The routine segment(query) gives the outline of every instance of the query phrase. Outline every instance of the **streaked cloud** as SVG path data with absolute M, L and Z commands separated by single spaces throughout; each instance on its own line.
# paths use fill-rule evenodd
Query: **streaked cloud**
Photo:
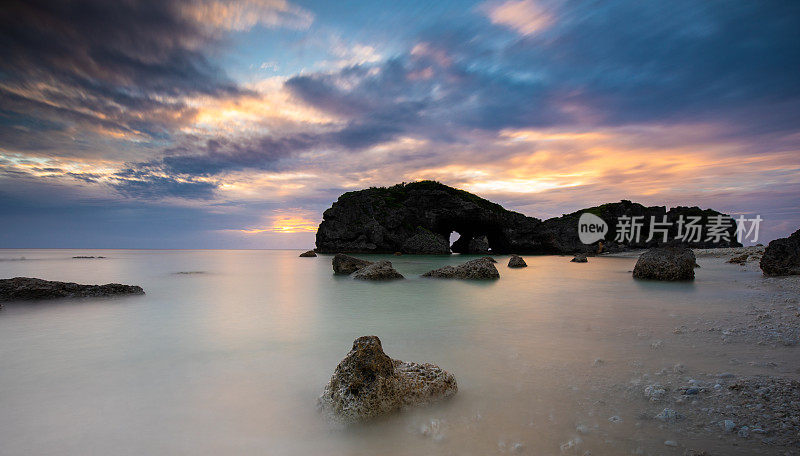
M 533 35 L 542 32 L 551 26 L 555 20 L 554 16 L 544 7 L 540 1 L 534 0 L 510 0 L 500 3 L 490 3 L 483 6 L 492 23 L 507 27 L 522 35 Z

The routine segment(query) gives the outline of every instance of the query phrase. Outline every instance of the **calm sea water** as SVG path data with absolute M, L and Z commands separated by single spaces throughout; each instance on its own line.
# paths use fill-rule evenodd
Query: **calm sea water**
M 754 292 L 730 279 L 730 269 L 705 264 L 694 283 L 658 283 L 634 281 L 630 274 L 635 258 L 591 258 L 589 264 L 576 264 L 560 256 L 527 257 L 528 269 L 507 269 L 507 257 L 498 256 L 501 280 L 479 283 L 422 279 L 418 275 L 437 266 L 462 262 L 467 256 L 386 256 L 409 280 L 386 283 L 367 283 L 332 275 L 330 256 L 298 258 L 299 251 L 166 251 L 0 250 L 0 277 L 28 276 L 84 283 L 117 282 L 142 285 L 147 296 L 7 304 L 0 313 L 0 455 L 214 454 L 337 455 L 501 454 L 519 442 L 521 454 L 559 454 L 559 446 L 575 437 L 578 423 L 598 428 L 584 438 L 580 454 L 619 455 L 644 447 L 648 454 L 675 454 L 662 441 L 673 436 L 653 423 L 636 424 L 637 406 L 606 386 L 632 378 L 634 369 L 657 369 L 677 363 L 701 364 L 710 371 L 726 368 L 727 355 L 722 348 L 671 344 L 668 350 L 652 350 L 652 341 L 688 318 L 719 314 L 746 302 Z M 449 402 L 389 417 L 371 425 L 341 430 L 329 426 L 315 410 L 315 400 L 356 336 L 378 334 L 388 355 L 403 360 L 435 363 L 456 374 L 460 392 Z M 76 255 L 104 255 L 107 259 L 71 259 Z M 623 418 L 617 425 L 607 421 L 612 414 Z M 603 368 L 592 365 L 597 358 L 605 360 Z M 754 273 L 740 272 L 744 280 Z

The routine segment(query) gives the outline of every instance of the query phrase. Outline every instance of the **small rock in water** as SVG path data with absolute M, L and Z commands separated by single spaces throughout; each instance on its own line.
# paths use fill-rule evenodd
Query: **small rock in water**
M 622 419 L 617 415 L 613 415 L 615 416 L 611 416 L 608 420 L 613 423 L 617 423 L 622 421 Z
M 685 394 L 688 395 L 696 395 L 700 392 L 699 388 L 695 387 L 690 387 L 685 390 Z
M 673 372 L 676 373 L 681 374 L 685 372 L 685 366 L 682 364 L 678 363 L 673 366 Z
M 305 252 L 304 252 L 299 255 L 299 257 L 315 257 L 317 256 L 315 252 L 313 250 L 309 250 Z
M 677 447 L 678 445 L 678 443 L 676 441 L 672 440 L 668 440 L 664 442 L 664 445 L 672 447 Z
M 512 255 L 510 259 L 509 258 L 508 267 L 511 268 L 520 268 L 527 267 L 527 265 L 523 258 L 517 255 Z
M 590 431 L 589 427 L 583 424 L 580 424 L 576 426 L 576 431 L 582 434 L 588 434 Z
M 587 256 L 584 254 L 576 254 L 572 260 L 569 261 L 579 263 L 584 263 L 588 262 Z
M 602 365 L 606 362 L 603 360 L 598 358 L 594 360 L 592 364 L 595 367 L 597 367 Z
M 661 340 L 656 340 L 652 342 L 650 346 L 651 349 L 659 349 L 663 348 L 663 341 Z
M 444 438 L 444 434 L 442 428 L 442 424 L 441 420 L 437 419 L 433 419 L 427 423 L 422 425 L 420 431 L 423 436 L 428 437 L 437 442 L 441 442 Z
M 572 452 L 576 452 L 578 446 L 582 443 L 582 439 L 580 437 L 576 437 L 561 445 L 560 446 L 560 450 L 562 454 L 564 454 Z

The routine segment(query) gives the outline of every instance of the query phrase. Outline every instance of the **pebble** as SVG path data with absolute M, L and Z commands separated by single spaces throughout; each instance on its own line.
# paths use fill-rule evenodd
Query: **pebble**
M 734 431 L 735 427 L 735 423 L 731 420 L 724 420 L 722 424 L 726 433 L 731 433 Z
M 747 426 L 742 426 L 737 433 L 739 437 L 746 438 L 748 438 L 750 433 L 749 427 Z
M 664 445 L 672 447 L 677 447 L 678 445 L 678 443 L 676 441 L 672 440 L 668 440 L 664 442 Z
M 563 453 L 575 452 L 573 450 L 577 449 L 578 446 L 582 443 L 582 439 L 580 437 L 576 437 L 561 445 L 560 446 L 560 451 Z
M 699 392 L 699 388 L 695 387 L 690 387 L 685 390 L 685 394 L 688 395 L 697 395 Z
M 678 420 L 681 417 L 677 411 L 667 408 L 664 409 L 664 410 L 654 417 L 654 418 L 665 422 L 669 422 Z
M 622 420 L 619 416 L 615 415 L 613 416 L 611 416 L 608 420 L 613 423 L 617 423 L 622 421 Z

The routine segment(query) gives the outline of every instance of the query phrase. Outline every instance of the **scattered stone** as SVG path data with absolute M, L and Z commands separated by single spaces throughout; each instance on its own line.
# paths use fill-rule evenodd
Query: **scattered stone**
M 313 250 L 309 250 L 305 252 L 304 252 L 299 255 L 299 257 L 317 257 L 317 255 Z
M 582 444 L 582 440 L 580 437 L 576 437 L 561 445 L 560 446 L 560 450 L 562 454 L 572 453 L 576 452 L 578 447 Z
M 352 274 L 353 279 L 378 281 L 389 280 L 402 279 L 405 277 L 394 269 L 391 262 L 384 260 L 373 263 L 357 270 L 357 271 Z
M 587 256 L 584 254 L 577 254 L 569 261 L 579 263 L 587 263 L 588 261 Z
M 668 281 L 694 280 L 694 267 L 696 263 L 695 255 L 691 249 L 682 245 L 671 246 L 652 248 L 642 254 L 637 261 L 633 271 L 633 277 L 641 279 L 648 279 Z
M 622 421 L 622 420 L 618 415 L 614 415 L 614 416 L 609 417 L 608 421 L 614 423 L 618 423 Z
M 700 391 L 699 388 L 695 387 L 688 387 L 690 388 L 686 388 L 684 392 L 685 395 L 695 395 L 699 394 Z
M 508 267 L 511 268 L 520 268 L 527 267 L 527 265 L 523 258 L 517 255 L 512 255 L 510 259 L 509 258 Z
M 737 435 L 742 438 L 748 438 L 750 434 L 750 431 L 748 426 L 743 426 L 738 430 Z
M 457 266 L 445 266 L 441 268 L 427 272 L 421 276 L 425 277 L 455 279 L 474 279 L 478 280 L 487 279 L 496 279 L 500 277 L 499 273 L 493 263 L 480 257 L 479 259 L 471 260 Z
M 760 266 L 765 275 L 771 276 L 800 275 L 800 229 L 799 229 L 787 238 L 782 238 L 771 241 L 766 248 L 760 261 Z
M 654 417 L 656 419 L 665 422 L 673 422 L 678 420 L 682 417 L 678 412 L 672 409 L 668 408 L 664 408 L 661 412 Z
M 0 279 L 0 301 L 12 301 L 35 300 L 63 298 L 103 297 L 119 295 L 139 295 L 144 294 L 143 288 L 137 286 L 112 283 L 101 285 L 86 285 L 68 282 L 50 281 L 36 278 L 17 277 L 10 279 Z
M 672 447 L 677 447 L 678 445 L 678 443 L 676 441 L 672 440 L 668 440 L 664 442 L 664 445 Z
M 658 384 L 652 384 L 645 387 L 644 391 L 644 395 L 651 401 L 660 401 L 665 395 L 667 391 L 662 385 Z
M 727 433 L 732 433 L 735 429 L 735 423 L 731 420 L 724 420 L 722 424 L 723 430 Z
M 340 253 L 335 255 L 332 262 L 333 269 L 335 274 L 342 274 L 346 275 L 351 274 L 359 269 L 360 269 L 373 263 L 372 262 Z
M 420 364 L 392 359 L 383 352 L 380 339 L 375 336 L 363 336 L 355 340 L 351 350 L 336 368 L 334 373 L 318 401 L 318 407 L 333 421 L 346 424 L 364 421 L 408 407 L 421 405 L 447 398 L 457 393 L 457 384 L 454 376 L 435 365 L 426 363 Z

